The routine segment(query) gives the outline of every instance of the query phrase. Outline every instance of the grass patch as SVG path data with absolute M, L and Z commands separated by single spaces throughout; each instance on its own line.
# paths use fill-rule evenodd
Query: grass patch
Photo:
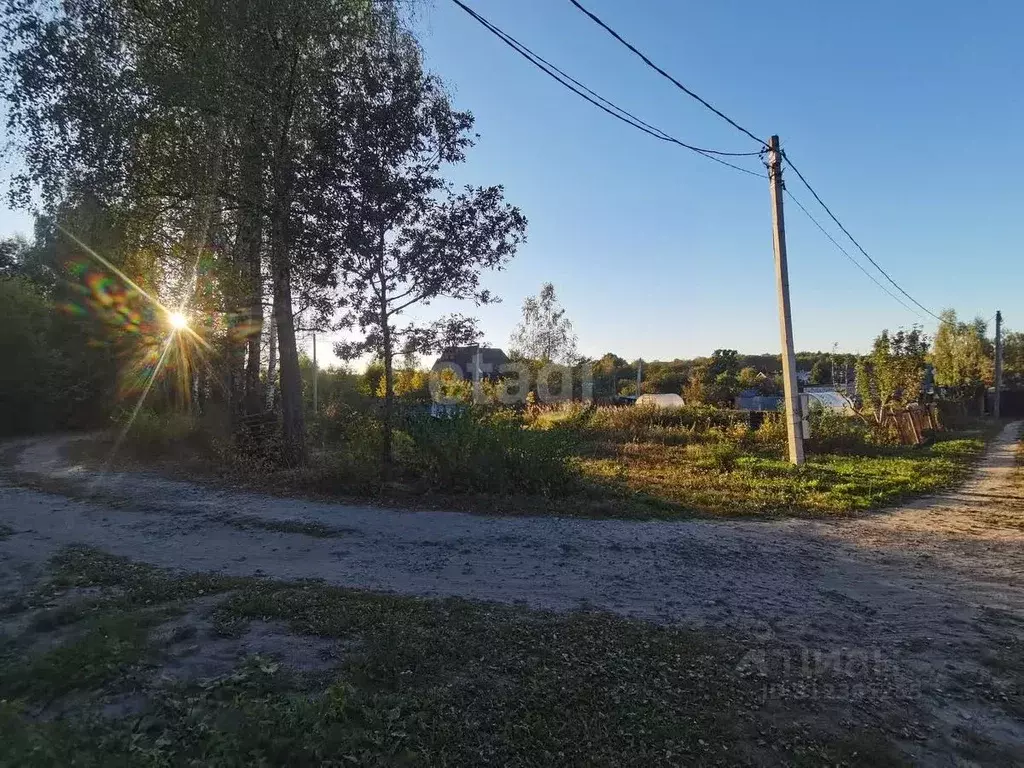
M 818 416 L 806 466 L 795 468 L 783 459 L 784 428 L 773 418 L 754 431 L 731 413 L 700 407 L 676 414 L 650 409 L 598 409 L 588 422 L 587 411 L 545 414 L 523 424 L 510 415 L 467 415 L 455 420 L 419 420 L 412 432 L 396 434 L 397 467 L 387 477 L 376 463 L 376 453 L 353 445 L 317 452 L 305 468 L 283 469 L 260 465 L 259 471 L 246 469 L 245 463 L 233 462 L 227 478 L 279 495 L 304 495 L 316 498 L 500 514 L 556 515 L 598 518 L 677 518 L 687 516 L 821 516 L 846 515 L 886 507 L 954 487 L 968 476 L 999 427 L 990 425 L 971 431 L 941 433 L 929 446 L 905 447 L 880 444 L 862 422 L 835 416 Z M 236 525 L 332 538 L 346 532 L 318 523 L 268 521 L 243 518 Z M 178 466 L 191 476 L 223 465 L 207 463 L 205 468 Z M 373 431 L 361 422 L 360 434 Z
M 4 666 L 0 683 L 14 693 L 29 675 L 50 695 L 102 684 L 146 656 L 148 624 L 135 623 L 140 610 L 157 621 L 165 602 L 224 592 L 217 619 L 226 631 L 256 619 L 286 622 L 295 633 L 334 638 L 346 649 L 336 670 L 311 680 L 268 658 L 252 658 L 229 675 L 212 681 L 149 689 L 145 711 L 124 719 L 100 719 L 83 710 L 58 722 L 39 721 L 18 701 L 0 703 L 0 764 L 25 766 L 76 765 L 546 765 L 894 765 L 902 762 L 892 741 L 901 721 L 890 712 L 859 720 L 848 735 L 832 725 L 840 716 L 824 714 L 829 702 L 763 701 L 762 680 L 735 672 L 748 647 L 713 633 L 661 627 L 599 613 L 558 614 L 455 600 L 432 601 L 353 591 L 312 583 L 289 584 L 205 576 L 181 576 L 80 548 L 65 553 L 56 561 L 52 594 L 69 586 L 97 588 L 112 597 L 109 610 L 84 620 L 89 628 L 73 643 L 31 661 L 24 672 Z
M 97 688 L 122 676 L 126 670 L 143 660 L 146 655 L 148 630 L 158 619 L 152 614 L 110 612 L 94 617 L 80 636 L 50 651 L 26 661 L 14 652 L 8 652 L 0 671 L 0 698 L 14 698 L 45 702 L 70 692 Z
M 781 458 L 751 451 L 741 454 L 732 449 L 710 449 L 647 443 L 622 446 L 610 456 L 583 459 L 582 470 L 586 476 L 608 487 L 638 515 L 648 508 L 653 515 L 678 514 L 694 511 L 710 515 L 785 514 L 814 515 L 845 514 L 885 507 L 915 497 L 950 488 L 963 481 L 983 452 L 985 443 L 980 437 L 939 442 L 923 448 L 895 448 L 876 456 L 810 455 L 804 467 L 794 467 Z
M 0 523 L 0 540 L 4 540 L 15 534 L 16 532 L 15 530 L 6 524 Z

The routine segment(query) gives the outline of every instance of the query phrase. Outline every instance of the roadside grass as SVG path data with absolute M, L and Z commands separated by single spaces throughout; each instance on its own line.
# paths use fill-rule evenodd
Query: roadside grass
M 599 408 L 600 418 L 589 424 L 580 414 L 543 414 L 523 430 L 506 418 L 446 425 L 442 436 L 423 437 L 430 425 L 420 425 L 415 440 L 400 432 L 396 440 L 399 463 L 387 479 L 376 463 L 376 453 L 336 447 L 315 453 L 307 467 L 292 469 L 234 463 L 230 468 L 206 460 L 162 465 L 192 479 L 220 472 L 220 479 L 280 495 L 303 495 L 323 499 L 513 515 L 555 515 L 594 518 L 632 518 L 824 516 L 847 515 L 886 507 L 957 486 L 967 477 L 1000 427 L 989 423 L 974 429 L 941 433 L 932 444 L 915 448 L 874 443 L 862 424 L 850 419 L 822 418 L 805 467 L 795 468 L 783 459 L 780 424 L 770 420 L 757 430 L 729 421 L 730 413 L 704 409 L 681 415 Z M 294 531 L 316 536 L 345 535 L 339 532 L 300 522 Z M 105 446 L 77 444 L 75 458 L 106 454 Z M 261 520 L 237 519 L 239 527 L 278 527 Z M 518 431 L 533 433 L 529 440 L 509 437 Z M 534 478 L 524 486 L 518 477 Z
M 38 597 L 51 599 L 74 586 L 110 597 L 108 608 L 82 611 L 79 630 L 67 644 L 27 660 L 24 671 L 5 664 L 0 672 L 5 701 L 0 703 L 0 764 L 25 766 L 98 765 L 425 765 L 895 765 L 906 764 L 895 742 L 906 737 L 906 708 L 792 699 L 764 700 L 765 686 L 777 681 L 736 672 L 747 646 L 717 633 L 661 627 L 590 611 L 565 615 L 451 599 L 434 601 L 354 591 L 308 582 L 291 584 L 210 576 L 180 576 L 89 550 L 75 548 L 57 558 L 53 582 Z M 137 674 L 143 660 L 158 669 L 160 650 L 145 641 L 160 615 L 171 615 L 192 598 L 220 594 L 216 625 L 221 633 L 240 632 L 250 620 L 286 622 L 294 633 L 335 639 L 343 652 L 334 670 L 313 677 L 292 672 L 284 658 L 250 657 L 224 677 L 169 685 Z M 126 717 L 100 716 L 101 698 L 66 698 L 59 721 L 37 716 L 37 702 L 90 686 L 119 690 L 117 682 L 129 673 L 146 706 Z
M 582 464 L 584 474 L 614 491 L 640 515 L 646 507 L 653 513 L 683 514 L 688 511 L 720 516 L 790 514 L 815 516 L 841 514 L 878 509 L 915 497 L 951 488 L 964 480 L 984 451 L 985 441 L 980 435 L 967 438 L 951 438 L 923 448 L 906 449 L 894 448 L 885 454 L 872 456 L 832 455 L 810 455 L 804 467 L 796 467 L 777 457 L 749 453 L 734 456 L 726 466 L 688 447 L 646 443 L 621 445 L 613 456 L 585 459 Z
M 150 613 L 122 613 L 115 611 L 107 611 L 86 621 L 82 632 L 72 640 L 26 661 L 10 650 L 0 665 L 0 699 L 28 698 L 35 701 L 47 702 L 73 691 L 86 690 L 101 686 L 121 675 L 125 670 L 142 661 L 147 651 L 147 636 L 149 627 L 158 622 L 158 617 Z

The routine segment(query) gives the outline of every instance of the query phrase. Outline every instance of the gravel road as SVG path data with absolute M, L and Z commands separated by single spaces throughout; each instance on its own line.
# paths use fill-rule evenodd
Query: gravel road
M 718 628 L 749 638 L 752 648 L 790 647 L 830 653 L 853 649 L 883 660 L 895 673 L 895 684 L 924 702 L 942 722 L 956 728 L 967 723 L 978 735 L 1011 749 L 1024 743 L 1024 726 L 1005 702 L 1024 707 L 1019 677 L 994 677 L 987 659 L 1024 639 L 1024 484 L 1015 483 L 1014 449 L 1022 423 L 1013 423 L 994 442 L 975 478 L 956 492 L 889 511 L 840 521 L 602 521 L 544 517 L 504 518 L 444 512 L 414 512 L 278 498 L 167 479 L 147 473 L 95 473 L 67 463 L 60 450 L 72 437 L 36 439 L 5 446 L 16 476 L 58 485 L 67 495 L 0 485 L 0 521 L 15 533 L 0 540 L 0 599 L 37 581 L 50 557 L 65 545 L 82 544 L 165 567 L 287 579 L 316 578 L 342 586 L 426 596 L 456 596 L 564 611 L 585 606 L 658 622 Z M 333 536 L 320 537 L 263 528 L 298 522 L 323 524 L 336 530 Z

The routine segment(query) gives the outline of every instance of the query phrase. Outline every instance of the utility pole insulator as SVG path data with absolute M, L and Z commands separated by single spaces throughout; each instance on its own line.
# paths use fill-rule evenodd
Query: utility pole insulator
M 788 270 L 783 203 L 782 160 L 779 137 L 774 135 L 769 139 L 768 167 L 771 197 L 776 283 L 779 307 L 784 392 L 786 408 L 788 454 L 790 462 L 800 466 L 805 462 L 803 416 L 798 389 L 790 304 Z

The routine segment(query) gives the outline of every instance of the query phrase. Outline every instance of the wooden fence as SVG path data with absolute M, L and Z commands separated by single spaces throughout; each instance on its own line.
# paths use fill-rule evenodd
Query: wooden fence
M 899 434 L 901 443 L 905 445 L 922 445 L 932 433 L 943 431 L 942 423 L 939 417 L 938 409 L 935 404 L 924 405 L 912 404 L 902 411 L 890 413 L 889 418 Z

